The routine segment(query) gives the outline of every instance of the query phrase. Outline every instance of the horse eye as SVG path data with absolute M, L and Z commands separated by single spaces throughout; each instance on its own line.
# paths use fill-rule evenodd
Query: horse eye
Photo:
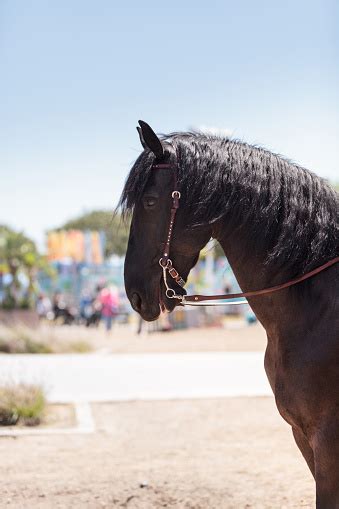
M 151 196 L 145 196 L 143 200 L 144 206 L 146 209 L 150 209 L 154 207 L 156 205 L 157 201 L 157 199 L 155 197 Z

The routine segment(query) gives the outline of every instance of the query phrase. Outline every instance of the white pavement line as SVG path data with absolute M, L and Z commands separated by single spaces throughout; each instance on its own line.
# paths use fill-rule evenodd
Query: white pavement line
M 94 421 L 92 416 L 91 407 L 89 403 L 80 402 L 82 403 L 74 403 L 77 426 L 70 428 L 20 428 L 0 429 L 0 437 L 10 437 L 31 436 L 54 435 L 86 434 L 94 433 L 95 429 Z
M 198 353 L 132 354 L 106 355 L 80 354 L 65 355 L 59 354 L 50 355 L 36 354 L 0 356 L 0 384 L 12 383 L 32 383 L 42 385 L 46 391 L 49 402 L 106 402 L 113 401 L 185 399 L 195 398 L 241 396 L 271 396 L 272 392 L 264 371 L 264 354 L 260 352 L 200 352 Z

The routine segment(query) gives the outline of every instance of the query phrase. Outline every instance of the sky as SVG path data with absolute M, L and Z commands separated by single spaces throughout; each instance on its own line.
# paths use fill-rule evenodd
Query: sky
M 141 149 L 135 127 L 139 118 L 145 120 L 159 133 L 203 128 L 224 130 L 245 141 L 258 144 L 283 155 L 329 179 L 339 182 L 339 9 L 337 0 L 262 0 L 160 1 L 68 0 L 49 1 L 43 0 L 0 0 L 0 222 L 27 233 L 43 246 L 45 231 L 94 208 L 114 209 L 129 170 Z

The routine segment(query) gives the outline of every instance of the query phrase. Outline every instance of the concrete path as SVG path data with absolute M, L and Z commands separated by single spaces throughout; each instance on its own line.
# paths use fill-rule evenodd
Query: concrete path
M 272 395 L 270 388 L 265 375 L 263 353 L 259 352 L 232 352 L 226 353 L 207 352 L 203 353 L 183 353 L 107 355 L 80 354 L 68 355 L 0 355 L 0 384 L 8 382 L 31 382 L 43 385 L 51 402 L 80 402 L 119 401 L 141 399 L 207 398 L 233 396 L 255 396 Z

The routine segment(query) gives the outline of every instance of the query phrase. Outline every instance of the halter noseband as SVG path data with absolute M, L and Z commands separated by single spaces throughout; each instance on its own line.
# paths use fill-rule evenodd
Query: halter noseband
M 206 306 L 217 305 L 231 305 L 248 304 L 247 300 L 233 302 L 229 302 L 206 304 L 200 304 L 204 301 L 225 300 L 253 297 L 272 293 L 299 283 L 314 276 L 329 267 L 339 262 L 339 256 L 334 258 L 320 266 L 307 273 L 282 284 L 260 290 L 231 294 L 209 295 L 184 295 L 176 294 L 175 290 L 169 287 L 167 280 L 167 272 L 171 277 L 179 286 L 184 287 L 185 281 L 180 275 L 178 271 L 173 266 L 172 261 L 169 257 L 174 224 L 177 211 L 179 207 L 179 201 L 181 197 L 181 193 L 178 189 L 177 180 L 177 164 L 163 163 L 158 164 L 153 164 L 152 169 L 168 169 L 173 170 L 173 179 L 174 181 L 172 195 L 172 205 L 170 213 L 170 219 L 167 236 L 163 253 L 159 261 L 161 267 L 163 272 L 163 278 L 166 289 L 166 296 L 170 299 L 176 299 L 180 301 L 181 305 L 202 305 Z

